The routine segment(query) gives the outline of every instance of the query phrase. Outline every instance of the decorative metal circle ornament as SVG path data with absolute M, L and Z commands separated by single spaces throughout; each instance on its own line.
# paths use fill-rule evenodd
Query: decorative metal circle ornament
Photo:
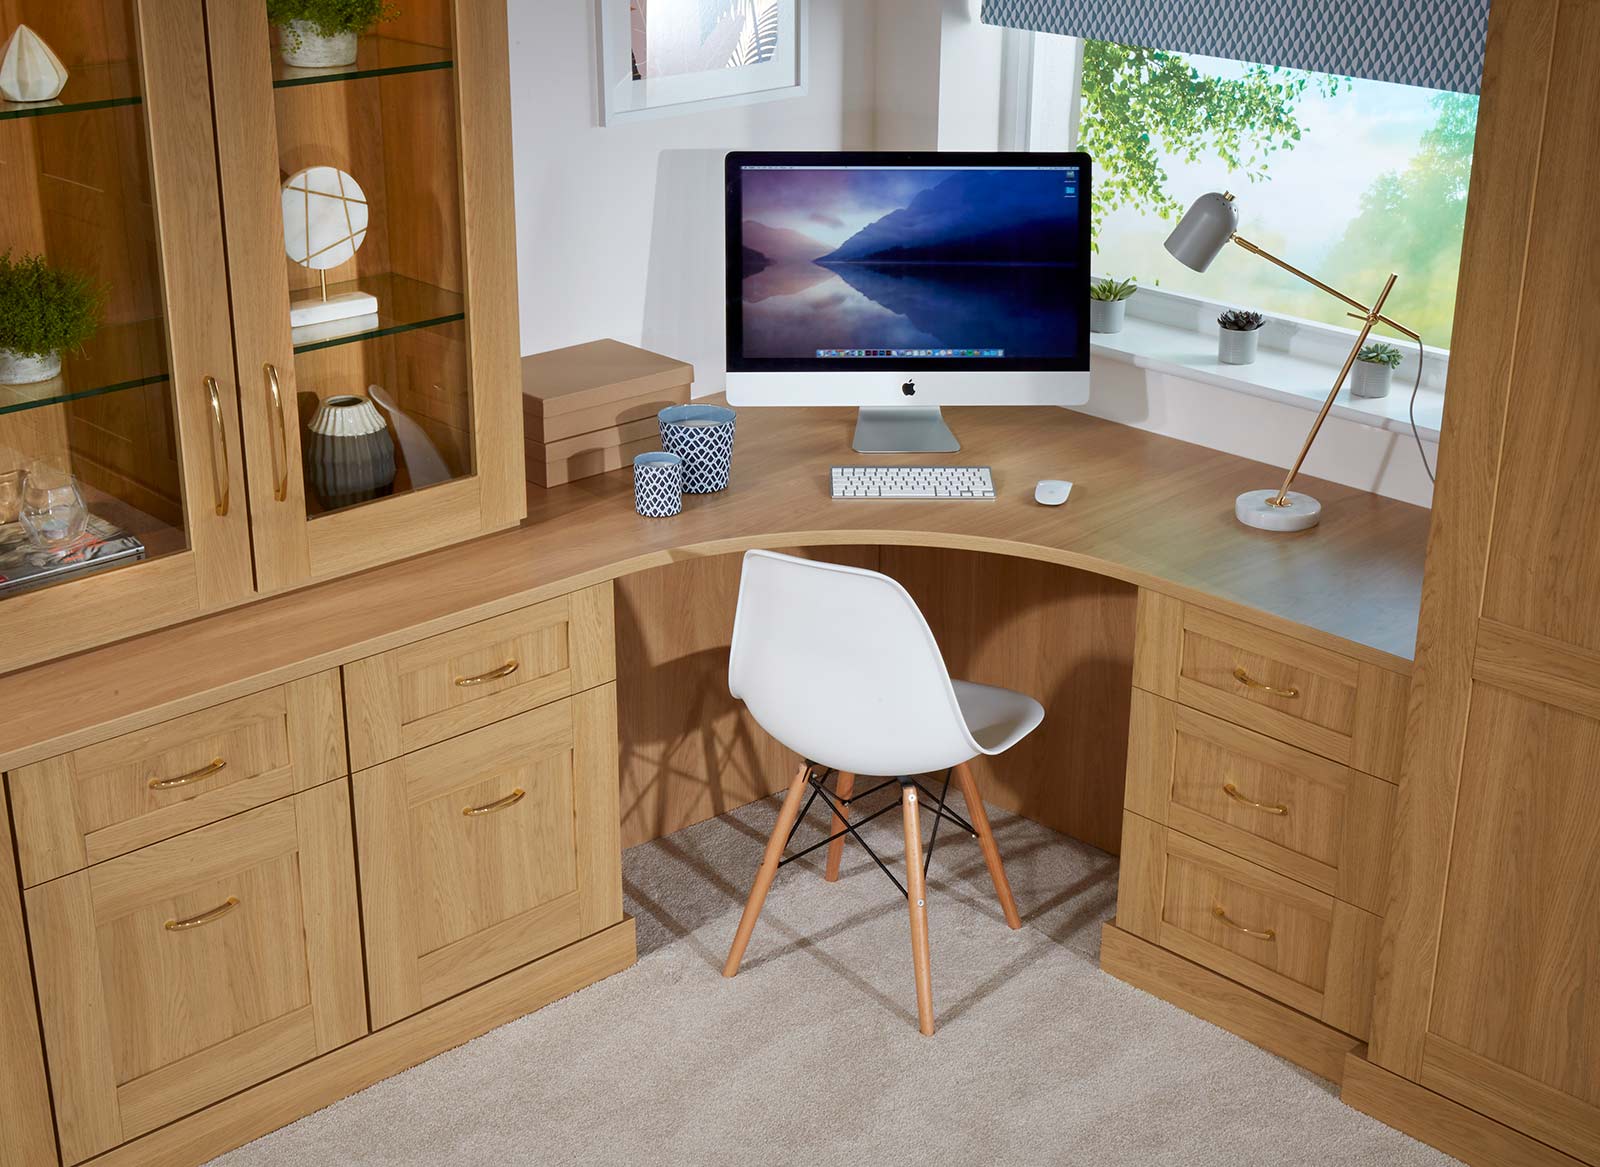
M 286 253 L 291 260 L 314 270 L 326 270 L 350 261 L 364 243 L 369 221 L 369 208 L 364 191 L 352 176 L 332 166 L 314 166 L 291 175 L 282 186 L 282 205 Z

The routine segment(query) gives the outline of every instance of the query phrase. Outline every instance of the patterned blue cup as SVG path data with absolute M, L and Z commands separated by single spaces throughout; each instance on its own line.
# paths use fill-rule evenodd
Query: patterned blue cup
M 670 517 L 682 513 L 682 503 L 684 462 L 676 453 L 648 452 L 634 458 L 635 496 L 636 510 L 642 517 Z
M 726 488 L 729 482 L 736 416 L 733 410 L 722 406 L 689 404 L 670 407 L 661 411 L 658 417 L 663 446 L 683 459 L 683 488 L 686 493 L 700 494 L 717 492 Z

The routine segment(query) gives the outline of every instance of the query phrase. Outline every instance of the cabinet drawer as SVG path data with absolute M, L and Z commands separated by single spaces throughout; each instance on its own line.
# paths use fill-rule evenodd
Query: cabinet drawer
M 1117 924 L 1178 954 L 1357 1037 L 1368 1036 L 1381 918 L 1215 847 L 1129 813 L 1126 817 Z
M 366 1031 L 348 787 L 340 780 L 26 890 L 25 898 L 63 1158 L 71 1165 L 351 1041 Z
M 338 672 L 331 670 L 23 767 L 8 774 L 24 886 L 32 886 L 337 778 L 347 773 Z
M 611 586 L 609 582 L 353 663 L 345 667 L 352 770 L 364 769 L 612 680 L 615 676 Z
M 622 919 L 615 686 L 609 683 L 356 774 L 354 785 L 372 1020 L 381 1027 L 618 922 Z
M 1360 771 L 1143 691 L 1134 690 L 1126 797 L 1129 809 L 1369 911 L 1382 912 L 1386 890 L 1395 787 Z
M 1409 681 L 1405 674 L 1327 648 L 1143 589 L 1140 594 L 1134 677 L 1135 686 L 1393 782 L 1398 781 L 1403 746 Z

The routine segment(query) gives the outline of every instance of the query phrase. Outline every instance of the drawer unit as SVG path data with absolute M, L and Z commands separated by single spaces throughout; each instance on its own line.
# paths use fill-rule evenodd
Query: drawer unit
M 28 889 L 24 895 L 63 1159 L 74 1164 L 349 1042 L 367 1032 L 348 789 L 342 779 Z
M 1364 1038 L 1370 1029 L 1371 1002 L 1381 918 L 1230 853 L 1129 813 L 1125 816 L 1123 878 L 1119 887 L 1118 926 L 1357 1037 Z
M 32 886 L 343 776 L 347 771 L 338 671 L 332 670 L 84 747 L 11 772 L 8 779 L 24 886 Z
M 1405 724 L 1408 678 L 1372 663 L 1144 589 L 1140 594 L 1135 686 L 1393 782 L 1398 778 Z
M 361 772 L 353 777 L 372 1023 L 382 1027 L 622 920 L 615 684 L 606 684 Z
M 348 664 L 344 669 L 352 770 L 362 770 L 615 679 L 612 590 L 609 582 Z
M 1383 911 L 1395 787 L 1352 768 L 1141 690 L 1133 691 L 1126 805 L 1132 811 L 1369 911 Z

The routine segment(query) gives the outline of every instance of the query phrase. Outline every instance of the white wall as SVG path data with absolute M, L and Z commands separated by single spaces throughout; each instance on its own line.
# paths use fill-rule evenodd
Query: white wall
M 698 393 L 718 391 L 723 381 L 722 154 L 731 149 L 867 149 L 873 145 L 874 17 L 872 0 L 811 0 L 809 90 L 805 97 L 601 128 L 593 0 L 511 0 L 509 21 L 522 352 L 531 353 L 608 336 L 695 363 Z

